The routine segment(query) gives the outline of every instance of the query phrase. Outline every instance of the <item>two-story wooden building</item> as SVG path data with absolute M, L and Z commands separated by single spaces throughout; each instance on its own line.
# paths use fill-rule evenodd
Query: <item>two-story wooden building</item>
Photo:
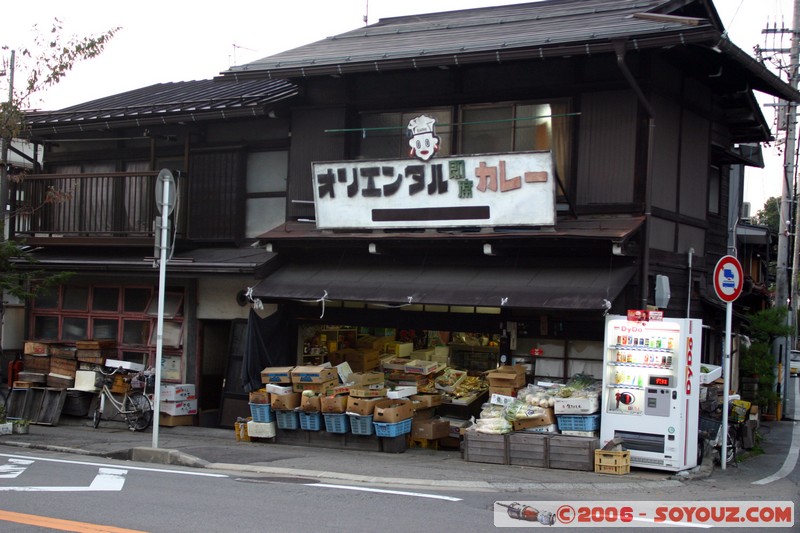
M 153 179 L 163 166 L 181 171 L 177 229 L 185 247 L 168 265 L 168 276 L 184 326 L 176 327 L 182 379 L 201 381 L 214 352 L 225 353 L 229 369 L 239 369 L 241 355 L 209 332 L 247 314 L 235 304 L 238 291 L 253 286 L 252 296 L 289 321 L 275 333 L 289 352 L 276 355 L 298 362 L 319 361 L 321 353 L 304 350 L 305 339 L 323 332 L 328 343 L 340 332 L 392 329 L 451 344 L 460 363 L 477 370 L 505 360 L 530 363 L 532 375 L 553 379 L 600 371 L 604 315 L 657 305 L 669 316 L 703 318 L 703 361 L 719 361 L 725 310 L 713 292 L 711 275 L 717 260 L 728 252 L 729 217 L 742 197 L 730 189 L 742 166 L 758 163 L 740 144 L 765 142 L 772 137 L 752 91 L 798 100 L 799 94 L 729 40 L 710 0 L 549 0 L 524 4 L 392 18 L 226 71 L 212 82 L 198 82 L 199 99 L 160 97 L 156 87 L 143 90 L 142 107 L 89 105 L 33 117 L 33 137 L 46 148 L 46 172 L 66 175 L 29 178 L 18 198 L 38 207 L 49 189 L 73 191 L 67 201 L 48 205 L 15 222 L 15 235 L 27 238 L 44 266 L 78 270 L 84 285 L 63 288 L 59 298 L 31 305 L 29 331 L 33 338 L 97 337 L 103 319 L 121 342 L 120 357 L 153 357 L 147 341 L 153 325 L 146 303 L 154 291 L 151 255 L 153 202 L 140 214 L 139 199 L 152 195 Z M 94 303 L 106 300 L 118 315 L 93 315 Z M 499 347 L 454 343 L 492 338 L 501 341 Z M 136 317 L 126 317 L 129 291 L 136 304 Z M 222 254 L 229 259 L 197 258 L 203 253 Z M 218 103 L 229 87 L 236 97 Z M 108 219 L 92 218 L 108 206 Z M 143 335 L 133 320 L 150 327 Z M 123 341 L 136 337 L 136 350 Z M 86 326 L 72 334 L 75 321 Z M 29 189 L 41 178 L 44 188 Z
M 225 382 L 229 395 L 247 405 L 239 379 L 249 306 L 244 295 L 272 256 L 254 242 L 257 236 L 284 221 L 290 124 L 285 116 L 285 104 L 297 95 L 296 86 L 281 80 L 253 80 L 238 82 L 203 80 L 159 84 L 51 112 L 32 112 L 27 115 L 31 138 L 44 154 L 45 167 L 11 184 L 12 214 L 10 229 L 12 238 L 23 242 L 37 263 L 30 268 L 75 272 L 69 283 L 28 303 L 23 339 L 67 343 L 85 339 L 115 340 L 108 357 L 154 366 L 155 362 L 159 269 L 153 257 L 160 244 L 156 234 L 158 176 L 161 169 L 170 169 L 178 192 L 171 217 L 169 260 L 165 286 L 162 380 L 166 382 L 198 384 L 201 411 L 209 412 L 207 423 L 216 425 Z
M 796 100 L 797 93 L 728 40 L 711 1 L 543 1 L 545 2 L 394 18 L 229 70 L 223 76 L 237 79 L 284 78 L 298 84 L 304 97 L 292 112 L 292 142 L 286 224 L 262 237 L 269 250 L 278 252 L 277 271 L 256 286 L 255 296 L 287 306 L 299 320 L 427 330 L 505 332 L 512 337 L 508 355 L 521 359 L 536 347 L 535 376 L 564 378 L 581 371 L 597 372 L 604 314 L 658 305 L 671 317 L 700 317 L 705 323 L 704 361 L 719 362 L 723 313 L 710 276 L 717 260 L 731 250 L 729 215 L 739 213 L 741 166 L 760 164 L 750 145 L 772 137 L 752 90 Z M 525 154 L 550 153 L 552 167 L 543 197 L 521 191 L 541 185 L 527 182 Z M 437 144 L 434 158 L 425 161 L 413 152 L 413 141 L 426 126 Z M 523 171 L 502 175 L 516 157 L 525 160 Z M 469 204 L 461 195 L 465 185 L 478 201 Z M 415 123 L 421 116 L 436 120 L 432 127 Z

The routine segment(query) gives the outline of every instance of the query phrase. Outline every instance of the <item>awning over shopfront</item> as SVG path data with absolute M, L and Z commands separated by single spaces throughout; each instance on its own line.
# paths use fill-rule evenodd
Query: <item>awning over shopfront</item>
M 310 302 L 326 300 L 333 301 L 356 301 L 396 305 L 417 304 L 493 307 L 529 308 L 553 310 L 602 310 L 616 298 L 635 273 L 635 266 L 563 265 L 492 266 L 472 264 L 456 265 L 421 260 L 417 263 L 390 264 L 343 262 L 337 264 L 307 263 L 295 263 L 285 264 L 255 286 L 252 296 L 266 301 L 289 300 Z

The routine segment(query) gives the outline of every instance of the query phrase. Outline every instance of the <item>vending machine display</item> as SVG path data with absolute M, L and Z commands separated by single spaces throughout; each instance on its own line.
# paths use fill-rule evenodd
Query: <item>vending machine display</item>
M 621 439 L 625 448 L 631 451 L 631 466 L 676 471 L 688 469 L 697 465 L 700 354 L 702 322 L 695 319 L 667 319 L 656 313 L 657 320 L 650 320 L 644 311 L 629 316 L 607 316 L 606 325 L 601 426 L 601 445 L 615 438 Z

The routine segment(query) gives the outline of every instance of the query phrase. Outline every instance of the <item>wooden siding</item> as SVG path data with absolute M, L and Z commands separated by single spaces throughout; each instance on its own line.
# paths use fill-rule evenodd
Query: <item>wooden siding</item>
M 657 94 L 650 98 L 656 114 L 655 123 L 652 174 L 653 172 L 651 201 L 653 206 L 674 212 L 677 208 L 678 172 L 680 157 L 680 105 Z
M 346 128 L 345 111 L 342 107 L 328 109 L 301 109 L 293 111 L 292 138 L 289 165 L 289 180 L 287 190 L 287 220 L 314 216 L 313 204 L 293 203 L 292 200 L 313 201 L 313 177 L 311 173 L 311 163 L 345 159 L 345 133 L 326 133 L 326 130 Z
M 667 220 L 651 217 L 649 231 L 650 247 L 656 250 L 662 250 L 666 252 L 673 252 L 675 245 L 675 234 L 676 228 L 675 223 Z
M 191 154 L 190 158 L 189 215 L 189 238 L 199 242 L 221 241 L 234 242 L 240 239 L 243 234 L 243 228 L 245 212 L 245 201 L 244 186 L 245 180 L 243 154 L 239 151 L 217 151 Z
M 611 91 L 584 94 L 581 98 L 581 112 L 579 130 L 579 140 L 577 205 L 630 203 L 634 201 L 634 194 L 637 100 L 632 91 Z
M 704 220 L 707 212 L 707 197 L 709 158 L 710 126 L 708 121 L 692 112 L 684 111 L 681 123 L 682 137 L 681 150 L 679 205 L 679 213 Z

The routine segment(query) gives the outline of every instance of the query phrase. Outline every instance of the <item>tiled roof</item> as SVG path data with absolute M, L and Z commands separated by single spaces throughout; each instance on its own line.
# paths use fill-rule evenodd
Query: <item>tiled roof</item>
M 282 80 L 257 79 L 241 81 L 219 79 L 161 83 L 83 103 L 56 111 L 31 111 L 26 114 L 26 120 L 32 131 L 33 135 L 109 127 L 122 127 L 129 124 L 139 126 L 144 125 L 264 115 L 275 105 L 296 95 L 298 89 L 289 82 Z
M 471 63 L 507 62 L 515 60 L 614 53 L 614 42 L 622 40 L 629 51 L 701 44 L 709 50 L 716 45 L 724 52 L 725 59 L 753 81 L 752 88 L 787 98 L 795 98 L 799 94 L 724 37 L 724 29 L 711 2 L 702 0 L 545 0 L 539 2 L 387 18 L 377 23 L 232 68 L 222 73 L 223 77 L 246 79 L 253 77 L 290 78 L 437 67 L 454 67 Z

